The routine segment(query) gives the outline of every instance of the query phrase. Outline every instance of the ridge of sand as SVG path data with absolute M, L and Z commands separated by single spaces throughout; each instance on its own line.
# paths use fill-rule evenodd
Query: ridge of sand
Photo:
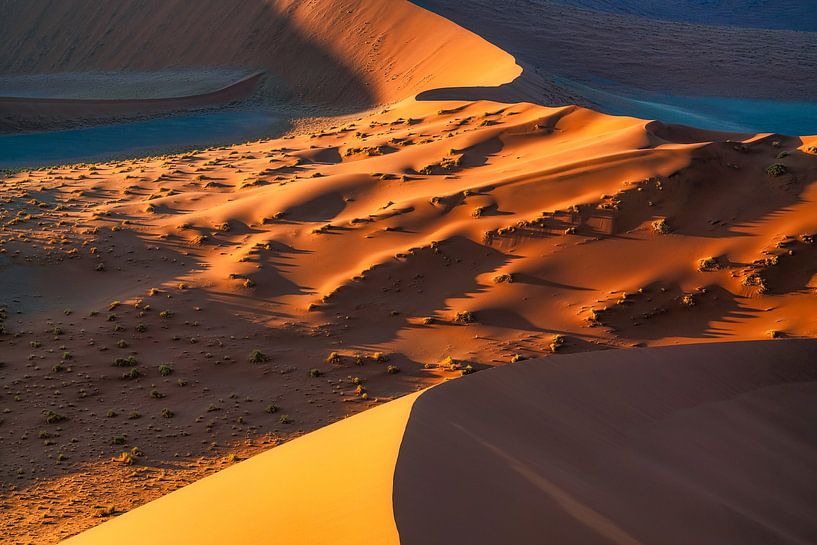
M 16 0 L 0 4 L 0 20 L 6 21 L 6 30 L 0 38 L 0 70 L 4 73 L 46 73 L 51 71 L 158 70 L 175 67 L 230 66 L 265 71 L 284 80 L 294 100 L 360 107 L 392 102 L 431 88 L 468 85 L 497 85 L 515 79 L 521 72 L 513 57 L 474 34 L 406 0 L 375 2 L 364 0 L 323 0 L 316 2 L 244 0 L 227 3 L 216 0 L 201 0 L 193 11 L 185 0 L 124 0 L 114 8 L 87 0 Z M 40 46 L 44 41 L 50 45 L 45 53 Z
M 150 544 L 157 545 L 222 545 L 226 543 L 313 545 L 320 543 L 357 544 L 363 537 L 370 542 L 385 545 L 399 545 L 399 540 L 392 510 L 392 477 L 404 429 L 412 406 L 419 394 L 413 394 L 329 426 L 253 457 L 63 542 L 67 545 Z
M 532 543 L 544 536 L 557 543 L 595 545 L 762 543 L 799 544 L 813 541 L 817 528 L 812 512 L 817 454 L 817 435 L 812 428 L 817 390 L 817 340 L 709 344 L 575 354 L 503 367 L 412 394 L 315 432 L 222 471 L 63 542 L 67 545 L 133 543 L 214 545 L 229 542 L 308 544 L 369 542 L 402 545 Z
M 263 77 L 259 72 L 245 77 L 221 88 L 201 94 L 160 98 L 117 99 L 65 98 L 41 98 L 0 96 L 0 132 L 15 132 L 55 127 L 69 123 L 73 125 L 105 121 L 109 121 L 164 114 L 190 110 L 219 107 L 248 98 L 255 92 Z

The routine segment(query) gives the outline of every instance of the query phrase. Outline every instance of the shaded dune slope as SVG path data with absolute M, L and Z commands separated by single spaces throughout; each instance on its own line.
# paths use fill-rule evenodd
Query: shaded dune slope
M 265 71 L 284 82 L 288 92 L 295 100 L 359 107 L 394 101 L 429 88 L 468 84 L 491 85 L 511 80 L 519 73 L 512 57 L 483 40 L 442 18 L 405 1 L 373 2 L 362 0 L 327 0 L 304 2 L 289 0 L 242 0 L 235 2 L 204 0 L 192 6 L 184 0 L 126 0 L 114 6 L 89 0 L 38 0 L 33 2 L 9 0 L 0 3 L 0 20 L 4 21 L 4 31 L 0 37 L 0 71 L 7 73 L 34 73 L 105 70 L 150 70 L 195 66 L 236 66 Z
M 813 543 L 817 537 L 817 522 L 813 510 L 817 497 L 817 433 L 813 427 L 817 386 L 817 341 L 790 341 L 700 345 L 571 355 L 489 371 L 426 391 L 414 404 L 396 466 L 394 492 L 395 514 L 403 545 L 527 543 L 552 543 L 581 545 L 788 544 Z
M 511 0 L 500 5 L 490 0 L 474 0 L 464 9 L 463 3 L 440 0 L 419 0 L 421 4 L 474 32 L 514 55 L 525 70 L 527 100 L 547 105 L 578 104 L 609 113 L 661 119 L 708 128 L 761 131 L 772 130 L 789 134 L 814 134 L 817 130 L 817 95 L 807 75 L 817 62 L 817 34 L 813 17 L 799 17 L 803 11 L 813 14 L 813 6 L 802 4 L 742 1 L 730 2 L 686 2 L 697 5 L 698 10 L 686 9 L 684 3 L 634 0 L 625 3 L 599 1 Z M 456 93 L 424 93 L 426 98 L 507 100 L 508 89 L 471 91 L 464 89 Z M 768 24 L 769 28 L 740 28 L 742 19 Z M 785 29 L 798 17 L 810 33 Z M 719 26 L 717 15 L 728 18 L 730 26 Z M 639 15 L 663 13 L 665 21 Z
M 215 91 L 194 95 L 163 98 L 129 99 L 76 99 L 0 97 L 0 132 L 15 132 L 23 130 L 35 130 L 68 124 L 73 125 L 88 122 L 96 122 L 171 113 L 183 110 L 218 107 L 248 98 L 255 92 L 262 78 L 262 74 L 254 74 Z

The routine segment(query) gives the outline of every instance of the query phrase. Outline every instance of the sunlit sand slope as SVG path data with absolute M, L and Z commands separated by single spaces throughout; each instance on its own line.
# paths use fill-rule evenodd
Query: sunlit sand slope
M 414 394 L 323 429 L 245 461 L 64 542 L 68 545 L 150 544 L 155 545 L 223 545 L 229 543 L 312 545 L 325 543 L 340 544 L 359 544 L 363 534 L 368 542 L 386 545 L 399 543 L 392 510 L 392 480 L 395 461 L 409 412 L 418 394 Z

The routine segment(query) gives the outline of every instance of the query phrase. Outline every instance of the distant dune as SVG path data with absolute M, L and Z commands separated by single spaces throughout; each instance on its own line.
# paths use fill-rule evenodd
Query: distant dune
M 263 74 L 253 74 L 220 89 L 211 92 L 194 95 L 162 98 L 114 99 L 97 99 L 0 97 L 0 133 L 54 128 L 67 124 L 73 125 L 99 122 L 107 120 L 125 120 L 130 118 L 164 114 L 187 110 L 219 107 L 245 99 L 253 94 L 263 78 Z
M 371 106 L 397 100 L 429 88 L 462 85 L 492 85 L 512 79 L 520 72 L 508 54 L 446 20 L 402 0 L 375 2 L 364 0 L 336 0 L 317 2 L 242 0 L 226 3 L 219 0 L 196 1 L 195 10 L 187 0 L 128 0 L 117 2 L 115 10 L 94 0 L 36 0 L 31 2 L 7 1 L 0 4 L 0 17 L 6 30 L 0 36 L 0 72 L 20 74 L 57 71 L 156 70 L 177 67 L 237 67 L 268 71 L 285 82 L 287 92 L 297 100 L 314 101 L 335 105 Z
M 472 0 L 464 10 L 461 3 L 444 0 L 424 0 L 417 2 L 474 32 L 514 55 L 519 63 L 525 66 L 527 76 L 551 82 L 542 89 L 538 102 L 551 105 L 576 103 L 609 113 L 664 120 L 715 129 L 736 127 L 747 132 L 780 132 L 788 134 L 817 134 L 817 91 L 808 75 L 817 63 L 817 22 L 811 2 L 734 0 L 724 2 L 631 0 L 610 2 L 603 0 L 509 0 L 500 4 L 490 0 Z M 761 101 L 745 104 L 746 98 Z

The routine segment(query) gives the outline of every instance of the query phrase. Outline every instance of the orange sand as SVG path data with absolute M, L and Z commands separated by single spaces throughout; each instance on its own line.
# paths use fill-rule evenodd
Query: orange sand
M 352 116 L 314 121 L 281 138 L 166 156 L 64 166 L 13 173 L 0 180 L 0 305 L 0 376 L 2 383 L 0 441 L 18 455 L 1 463 L 0 533 L 18 542 L 53 542 L 101 522 L 114 512 L 124 512 L 179 486 L 164 475 L 198 467 L 197 475 L 217 471 L 222 457 L 264 436 L 273 445 L 435 382 L 515 360 L 614 347 L 817 336 L 817 137 L 720 134 L 631 118 L 606 116 L 577 107 L 548 108 L 524 102 L 416 100 L 415 94 L 444 87 L 501 86 L 494 95 L 508 100 L 532 88 L 506 85 L 522 72 L 512 57 L 473 34 L 405 1 L 337 0 L 227 3 L 207 0 L 193 13 L 186 2 L 120 2 L 117 11 L 88 0 L 42 1 L 0 6 L 13 47 L 0 49 L 2 71 L 153 69 L 201 64 L 250 66 L 284 79 L 295 98 L 346 107 L 379 106 Z M 382 501 L 377 503 L 375 530 L 392 540 Z M 111 459 L 136 447 L 136 466 L 120 466 Z M 786 168 L 775 177 L 766 170 L 776 162 Z M 108 40 L 141 47 L 104 47 Z M 47 35 L 50 54 L 38 54 Z M 139 483 L 124 494 L 121 482 Z

